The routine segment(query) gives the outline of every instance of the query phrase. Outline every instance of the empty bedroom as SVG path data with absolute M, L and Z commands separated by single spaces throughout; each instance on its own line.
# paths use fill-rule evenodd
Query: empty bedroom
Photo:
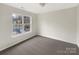
M 79 4 L 77 3 L 0 3 L 0 55 L 79 55 Z

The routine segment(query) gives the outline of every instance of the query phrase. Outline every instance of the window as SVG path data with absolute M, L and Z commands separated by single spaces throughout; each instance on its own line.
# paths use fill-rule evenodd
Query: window
M 24 30 L 25 32 L 30 31 L 30 18 L 26 16 L 24 16 Z
M 24 16 L 13 14 L 12 17 L 13 30 L 13 35 L 19 34 L 31 31 L 31 24 L 32 26 L 31 21 L 31 17 L 29 16 Z

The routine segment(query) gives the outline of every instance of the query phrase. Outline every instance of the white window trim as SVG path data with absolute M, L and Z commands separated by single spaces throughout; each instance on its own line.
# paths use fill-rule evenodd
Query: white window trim
M 23 19 L 23 16 L 27 16 L 30 17 L 30 31 L 26 32 L 25 31 L 19 34 L 15 34 L 15 35 L 13 35 L 13 24 L 12 24 L 12 35 L 11 36 L 12 38 L 14 38 L 28 34 L 32 32 L 32 16 L 29 16 L 29 15 L 22 15 L 22 14 L 17 14 L 15 13 L 16 15 L 22 15 L 22 19 Z M 22 20 L 24 22 L 24 20 Z M 22 24 L 23 24 L 23 23 Z M 24 26 L 24 25 L 23 25 Z

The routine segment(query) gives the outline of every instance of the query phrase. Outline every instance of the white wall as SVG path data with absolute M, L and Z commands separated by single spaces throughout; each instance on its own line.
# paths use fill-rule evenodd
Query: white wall
M 79 4 L 77 7 L 77 42 L 79 48 Z
M 46 13 L 38 15 L 38 20 L 39 18 L 38 23 L 39 23 L 38 26 L 39 24 L 38 32 L 39 30 L 39 35 L 45 36 L 51 38 L 63 41 L 76 44 L 76 7 L 72 8 L 70 8 L 57 11 L 53 12 Z
M 37 15 L 29 12 L 25 11 L 12 7 L 1 4 L 0 5 L 0 51 L 17 43 L 27 39 L 38 34 L 44 36 L 51 38 L 52 38 L 63 41 L 76 44 L 76 34 L 76 30 L 78 30 L 77 39 L 78 41 L 77 42 L 79 42 L 79 26 L 76 27 L 76 25 L 79 25 L 77 22 L 77 24 L 75 23 L 79 20 L 76 21 L 76 16 L 79 14 L 79 10 L 77 15 L 76 14 L 76 7 L 74 8 L 65 9 L 53 12 L 46 13 L 38 15 L 38 30 L 37 27 Z M 12 25 L 11 20 L 12 20 L 11 16 L 12 18 L 12 13 L 18 13 L 16 14 L 20 13 L 18 14 L 28 15 L 32 16 L 32 32 L 28 34 L 24 35 L 14 38 L 11 37 L 12 33 Z M 79 18 L 78 16 L 77 19 Z M 79 7 L 77 8 L 79 9 Z
M 0 5 L 0 51 L 15 44 L 19 42 L 29 38 L 33 36 L 37 35 L 37 28 L 36 30 L 37 24 L 37 15 L 29 12 L 25 11 L 15 8 L 1 4 Z M 11 37 L 12 33 L 12 22 L 11 24 L 12 18 L 12 13 L 14 13 L 26 15 L 32 16 L 32 32 L 28 33 L 29 34 L 24 35 L 14 38 Z

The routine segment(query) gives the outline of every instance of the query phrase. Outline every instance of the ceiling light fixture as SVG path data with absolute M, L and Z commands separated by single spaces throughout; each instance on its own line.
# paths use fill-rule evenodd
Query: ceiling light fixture
M 47 4 L 45 3 L 40 3 L 40 6 L 43 7 Z
M 22 9 L 25 7 L 21 6 Z

